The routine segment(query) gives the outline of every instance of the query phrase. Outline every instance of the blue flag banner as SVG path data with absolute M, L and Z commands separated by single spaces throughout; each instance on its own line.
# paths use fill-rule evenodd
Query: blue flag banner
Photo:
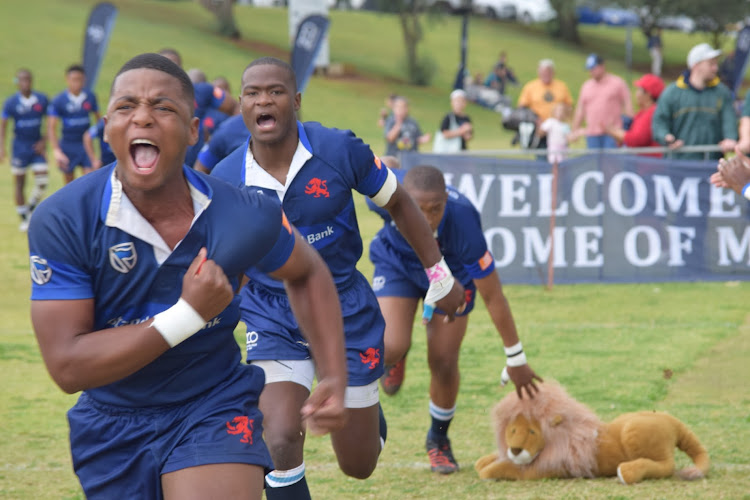
M 469 16 L 468 12 L 463 14 L 460 53 L 460 59 L 459 68 L 456 75 L 453 87 L 455 89 L 463 89 L 466 70 L 466 63 L 468 44 L 468 26 Z
M 95 87 L 99 72 L 108 44 L 114 25 L 117 13 L 117 8 L 112 4 L 107 2 L 103 2 L 96 5 L 92 10 L 89 17 L 84 36 L 83 56 L 82 63 L 85 71 L 88 87 L 93 89 Z
M 733 85 L 731 89 L 734 95 L 736 96 L 740 89 L 747 67 L 750 56 L 750 25 L 746 25 L 739 33 L 738 32 L 734 58 L 734 73 L 731 81 Z
M 314 70 L 316 58 L 329 27 L 330 21 L 326 16 L 315 14 L 307 17 L 299 24 L 291 55 L 291 65 L 294 70 L 296 75 L 298 92 L 303 93 L 308 81 Z
M 556 192 L 552 167 L 546 162 L 539 161 L 409 153 L 401 155 L 402 169 L 418 165 L 433 165 L 442 170 L 447 183 L 468 197 L 481 213 L 484 235 L 503 281 L 509 283 L 546 284 L 550 258 L 556 283 L 608 282 L 612 283 L 686 281 L 750 280 L 750 203 L 732 191 L 718 188 L 707 181 L 716 169 L 716 162 L 661 159 L 636 156 L 597 154 L 570 159 L 560 164 Z

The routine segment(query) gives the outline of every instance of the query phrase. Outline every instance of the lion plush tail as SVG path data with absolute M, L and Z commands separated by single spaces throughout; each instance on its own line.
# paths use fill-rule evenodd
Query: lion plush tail
M 689 456 L 695 464 L 685 468 L 678 472 L 679 477 L 686 480 L 694 480 L 704 478 L 709 470 L 710 464 L 709 456 L 707 451 L 700 442 L 696 435 L 683 423 L 678 420 L 677 433 L 678 431 L 677 447 Z

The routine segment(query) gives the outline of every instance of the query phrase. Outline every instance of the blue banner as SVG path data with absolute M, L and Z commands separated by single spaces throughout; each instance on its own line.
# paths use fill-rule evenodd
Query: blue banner
M 326 16 L 315 14 L 307 17 L 300 23 L 297 32 L 291 54 L 291 65 L 295 72 L 297 81 L 297 88 L 298 92 L 303 93 L 308 81 L 314 70 L 315 65 L 315 61 L 329 27 L 330 21 Z
M 494 256 L 498 272 L 505 283 L 548 284 L 548 265 L 551 261 L 555 283 L 750 280 L 750 203 L 733 192 L 712 186 L 707 180 L 716 169 L 716 162 L 662 159 L 634 156 L 597 154 L 568 160 L 560 164 L 556 189 L 552 167 L 544 161 L 519 160 L 410 153 L 401 156 L 403 169 L 422 164 L 437 166 L 443 171 L 447 182 L 468 197 L 481 213 L 485 239 Z
M 733 84 L 731 89 L 735 97 L 738 94 L 745 74 L 750 56 L 750 25 L 743 28 L 737 35 L 737 39 L 734 57 L 734 73 L 731 80 L 732 84 Z
M 468 29 L 469 13 L 467 12 L 463 14 L 461 39 L 460 50 L 460 59 L 459 68 L 456 75 L 453 87 L 455 89 L 464 89 L 464 82 L 466 74 L 466 63 L 468 44 Z
M 109 2 L 103 2 L 96 5 L 91 11 L 86 28 L 84 37 L 83 56 L 82 63 L 85 71 L 87 82 L 87 87 L 91 89 L 95 87 L 99 72 L 108 44 L 114 25 L 117 13 L 117 8 Z

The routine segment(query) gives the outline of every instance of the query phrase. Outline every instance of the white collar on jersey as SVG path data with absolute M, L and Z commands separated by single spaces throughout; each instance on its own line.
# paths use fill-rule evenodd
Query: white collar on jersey
M 110 180 L 112 192 L 106 217 L 105 225 L 119 229 L 152 245 L 156 261 L 161 265 L 173 251 L 149 222 L 142 216 L 122 189 L 122 184 L 116 176 L 116 169 L 113 169 Z M 193 186 L 188 180 L 188 184 L 193 203 L 194 217 L 191 223 L 191 227 L 202 213 L 209 205 L 211 201 L 209 197 Z M 180 245 L 179 241 L 175 249 Z
M 19 103 L 26 108 L 30 108 L 39 101 L 36 95 L 32 93 L 28 98 L 24 96 L 20 92 L 18 93 L 19 99 Z
M 80 109 L 87 97 L 87 93 L 83 90 L 79 95 L 75 96 L 68 91 L 67 94 L 69 101 L 73 103 L 76 107 L 76 109 Z
M 275 190 L 280 200 L 283 201 L 284 196 L 288 188 L 296 176 L 307 161 L 313 157 L 313 153 L 307 149 L 303 141 L 303 137 L 300 135 L 297 147 L 289 168 L 285 184 L 282 184 L 255 161 L 250 147 L 247 148 L 245 162 L 245 186 L 253 186 Z M 301 126 L 298 122 L 298 130 L 301 134 L 305 131 L 300 131 Z

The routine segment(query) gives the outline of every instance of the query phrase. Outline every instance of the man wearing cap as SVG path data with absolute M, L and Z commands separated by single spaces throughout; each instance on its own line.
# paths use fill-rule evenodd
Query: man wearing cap
M 539 125 L 552 116 L 552 111 L 556 105 L 562 103 L 572 108 L 573 100 L 567 85 L 562 81 L 554 77 L 555 73 L 554 62 L 550 59 L 542 59 L 539 63 L 537 69 L 538 78 L 528 82 L 523 86 L 518 102 L 518 107 L 526 107 L 530 109 L 538 116 L 537 131 L 543 134 L 544 132 L 539 129 Z M 546 136 L 542 136 L 537 148 L 547 148 Z
M 622 114 L 629 117 L 633 115 L 632 105 L 629 88 L 623 79 L 606 71 L 604 60 L 598 54 L 590 54 L 586 59 L 585 68 L 589 71 L 591 78 L 584 82 L 580 91 L 573 121 L 574 138 L 585 134 L 588 149 L 601 148 L 617 148 L 616 140 L 606 133 L 608 127 L 615 127 L 622 128 Z M 585 119 L 586 128 L 581 127 Z
M 656 108 L 656 103 L 665 86 L 661 78 L 653 74 L 645 74 L 634 83 L 636 90 L 636 100 L 639 110 L 633 118 L 632 124 L 628 130 L 612 126 L 607 128 L 607 133 L 619 143 L 629 147 L 657 147 L 662 145 L 653 140 L 652 127 L 652 118 Z M 662 153 L 648 153 L 643 156 L 661 157 Z
M 718 49 L 713 49 L 708 43 L 701 43 L 690 50 L 687 59 L 688 69 L 674 82 L 665 89 L 659 99 L 652 123 L 653 136 L 656 141 L 673 149 L 677 149 L 684 145 L 719 145 L 722 151 L 708 154 L 708 158 L 717 159 L 733 149 L 737 143 L 737 123 L 735 113 L 733 109 L 731 92 L 718 78 L 718 58 L 722 52 Z M 707 154 L 699 153 L 675 153 L 674 158 L 691 159 L 703 159 Z
M 451 112 L 446 115 L 443 119 L 440 126 L 440 132 L 446 140 L 461 137 L 461 150 L 466 150 L 468 141 L 472 139 L 473 135 L 473 126 L 470 119 L 465 113 L 465 109 L 467 104 L 466 93 L 460 89 L 456 89 L 451 92 L 450 97 Z

